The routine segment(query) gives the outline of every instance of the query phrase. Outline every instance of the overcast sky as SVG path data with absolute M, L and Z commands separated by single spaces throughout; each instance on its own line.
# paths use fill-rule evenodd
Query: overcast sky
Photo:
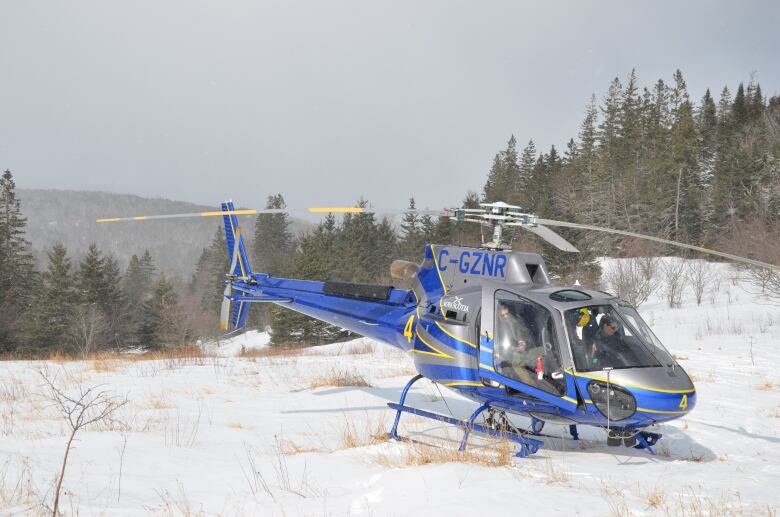
M 716 91 L 748 80 L 754 71 L 766 94 L 780 93 L 780 2 L 603 2 L 310 1 L 221 1 L 43 2 L 0 0 L 0 169 L 11 168 L 20 187 L 102 190 L 215 204 L 230 196 L 243 206 L 262 206 L 268 193 L 281 192 L 291 206 L 352 204 L 360 195 L 381 207 L 405 207 L 410 194 L 431 209 L 458 204 L 466 190 L 480 190 L 494 155 L 514 133 L 522 145 L 532 137 L 540 149 L 561 145 L 576 134 L 591 92 L 601 100 L 613 76 L 623 78 L 636 66 L 641 84 L 649 86 L 659 77 L 669 82 L 675 69 L 682 68 L 692 97 L 698 101 L 707 86 Z

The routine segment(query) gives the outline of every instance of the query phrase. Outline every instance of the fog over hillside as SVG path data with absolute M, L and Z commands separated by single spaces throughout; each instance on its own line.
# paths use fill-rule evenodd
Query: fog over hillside
M 168 274 L 188 275 L 192 273 L 202 249 L 210 244 L 221 223 L 220 218 L 200 218 L 130 223 L 98 224 L 94 220 L 103 217 L 163 214 L 212 210 L 216 207 L 158 198 L 152 199 L 138 196 L 103 192 L 31 189 L 17 189 L 22 211 L 28 222 L 26 239 L 30 241 L 40 269 L 46 265 L 46 253 L 54 243 L 60 242 L 67 247 L 72 258 L 79 259 L 93 241 L 103 252 L 117 257 L 123 270 L 133 254 L 141 255 L 145 249 L 149 250 L 158 269 Z M 250 241 L 254 231 L 255 217 L 241 217 L 245 235 Z M 293 218 L 292 232 L 298 233 L 312 226 L 307 222 Z

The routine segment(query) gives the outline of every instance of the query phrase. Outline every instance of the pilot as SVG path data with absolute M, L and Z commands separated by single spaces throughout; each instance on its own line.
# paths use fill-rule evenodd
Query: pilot
M 599 322 L 599 328 L 593 338 L 592 349 L 592 360 L 593 366 L 606 366 L 605 361 L 623 348 L 622 338 L 618 332 L 618 323 L 609 315 L 604 314 Z
M 534 341 L 529 330 L 515 316 L 511 314 L 508 305 L 500 302 L 497 323 L 497 336 L 500 340 L 501 368 L 512 370 L 510 375 L 528 384 L 533 384 L 536 377 L 533 372 L 538 359 L 544 355 L 543 347 L 532 346 Z

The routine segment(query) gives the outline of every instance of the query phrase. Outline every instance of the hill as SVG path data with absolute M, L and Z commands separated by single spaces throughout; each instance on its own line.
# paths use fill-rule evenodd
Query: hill
M 23 214 L 28 219 L 27 236 L 40 267 L 45 267 L 47 250 L 58 241 L 64 244 L 73 258 L 79 259 L 93 241 L 105 253 L 115 255 L 124 270 L 132 254 L 140 255 L 148 248 L 160 272 L 186 276 L 193 272 L 197 260 L 203 248 L 209 245 L 222 222 L 217 218 L 197 218 L 132 224 L 97 225 L 94 220 L 101 217 L 192 212 L 216 209 L 215 207 L 159 198 L 153 199 L 138 196 L 105 192 L 29 189 L 18 189 L 17 193 L 21 203 Z M 246 235 L 253 236 L 255 217 L 245 217 L 242 221 Z M 293 218 L 292 231 L 297 234 L 310 227 L 310 223 Z

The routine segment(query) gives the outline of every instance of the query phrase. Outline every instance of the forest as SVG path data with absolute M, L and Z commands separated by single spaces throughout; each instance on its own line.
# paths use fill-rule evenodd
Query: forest
M 586 104 L 580 128 L 563 149 L 539 150 L 532 139 L 522 146 L 512 134 L 487 165 L 483 192 L 465 192 L 461 204 L 466 207 L 501 200 L 542 217 L 615 228 L 672 239 L 780 264 L 780 96 L 765 96 L 755 79 L 714 93 L 708 89 L 698 101 L 691 98 L 681 71 L 675 71 L 668 82 L 661 79 L 642 87 L 634 69 L 623 80 L 615 77 L 600 100 L 594 95 Z M 210 245 L 202 250 L 194 274 L 186 278 L 159 272 L 151 252 L 133 255 L 123 272 L 116 258 L 92 244 L 87 250 L 75 250 L 80 259 L 75 263 L 62 243 L 48 249 L 46 263 L 38 269 L 25 236 L 26 221 L 10 169 L 0 177 L 0 354 L 17 356 L 61 354 L 87 355 L 94 352 L 179 347 L 218 337 L 218 315 L 228 258 L 223 234 L 217 231 Z M 390 284 L 389 265 L 393 259 L 421 260 L 425 243 L 479 245 L 479 227 L 458 225 L 448 219 L 406 214 L 397 225 L 389 218 L 370 213 L 327 216 L 318 226 L 295 236 L 288 214 L 259 214 L 249 244 L 253 270 L 278 276 Z M 561 231 L 582 253 L 565 255 L 521 233 L 513 241 L 514 249 L 541 252 L 557 280 L 599 286 L 598 257 L 674 254 L 678 251 L 590 232 Z M 272 342 L 277 345 L 318 344 L 346 338 L 346 332 L 274 306 L 254 306 L 250 318 L 250 326 L 272 328 Z M 268 208 L 286 208 L 282 194 L 268 196 Z M 357 206 L 367 206 L 369 201 L 360 199 Z

